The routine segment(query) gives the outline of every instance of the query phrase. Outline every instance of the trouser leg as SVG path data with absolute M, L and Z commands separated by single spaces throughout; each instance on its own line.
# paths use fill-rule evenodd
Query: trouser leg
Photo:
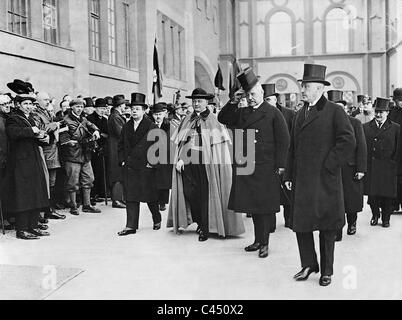
M 264 229 L 263 222 L 261 218 L 261 215 L 257 214 L 252 214 L 252 217 L 254 228 L 255 243 L 259 243 L 261 244 L 264 239 L 263 238 Z
M 313 268 L 317 267 L 318 265 L 317 257 L 314 245 L 314 239 L 313 234 L 312 232 L 308 233 L 301 233 L 297 232 L 296 234 L 298 245 L 299 253 L 301 261 L 302 268 L 310 267 Z
M 29 213 L 29 230 L 37 229 L 38 227 L 39 216 L 40 212 L 38 210 L 34 210 Z
M 352 212 L 354 213 L 346 213 L 347 222 L 349 225 L 353 224 L 357 222 L 357 212 Z
M 112 186 L 112 201 L 122 201 L 123 199 L 123 186 L 121 182 L 114 182 Z
M 127 219 L 126 227 L 129 228 L 136 230 L 138 229 L 139 221 L 139 216 L 140 204 L 139 202 L 127 201 L 126 205 Z
M 158 190 L 158 203 L 161 205 L 166 205 L 169 201 L 169 189 L 160 189 L 162 190 Z
M 382 223 L 386 222 L 390 222 L 390 218 L 392 213 L 392 203 L 393 199 L 384 197 L 382 200 L 382 205 L 381 209 L 382 213 Z
M 327 231 L 320 231 L 319 237 L 320 241 L 320 259 L 321 275 L 325 275 L 329 276 L 333 275 L 334 250 L 335 244 L 335 239 L 336 231 L 332 230 Z
M 153 223 L 156 224 L 160 223 L 162 219 L 161 216 L 159 209 L 159 206 L 157 202 L 153 202 L 151 203 L 147 203 L 148 207 L 150 210 L 152 215 Z
M 375 196 L 369 196 L 369 203 L 372 213 L 373 218 L 379 218 L 380 216 L 380 201 L 379 197 Z
M 15 227 L 17 232 L 20 231 L 28 231 L 30 226 L 29 212 L 27 211 L 23 211 L 25 212 L 19 212 L 15 214 L 15 220 L 16 218 Z
M 83 188 L 83 205 L 85 206 L 89 206 L 91 205 L 90 201 L 91 189 L 89 188 Z

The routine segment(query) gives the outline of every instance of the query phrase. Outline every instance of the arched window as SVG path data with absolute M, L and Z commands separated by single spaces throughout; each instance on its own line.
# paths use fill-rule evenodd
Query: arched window
M 330 53 L 347 52 L 349 51 L 349 18 L 347 14 L 343 9 L 339 8 L 334 8 L 328 12 L 325 20 L 326 32 L 326 52 Z
M 269 39 L 266 39 L 269 41 L 270 53 L 269 51 L 270 56 L 285 55 L 292 55 L 292 24 L 291 17 L 285 12 L 281 11 L 272 15 L 269 21 Z

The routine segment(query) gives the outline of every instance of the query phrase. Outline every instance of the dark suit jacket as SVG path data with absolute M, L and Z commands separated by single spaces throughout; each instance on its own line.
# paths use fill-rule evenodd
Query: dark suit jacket
M 122 172 L 119 166 L 117 155 L 118 149 L 118 145 L 122 129 L 126 122 L 124 118 L 117 110 L 113 109 L 111 114 L 108 119 L 108 131 L 109 135 L 108 140 L 108 157 L 109 171 L 108 169 L 110 183 L 119 182 L 117 181 L 122 181 Z

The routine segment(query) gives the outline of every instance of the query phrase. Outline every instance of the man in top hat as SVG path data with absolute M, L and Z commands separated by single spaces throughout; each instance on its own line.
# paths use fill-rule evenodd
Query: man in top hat
M 363 178 L 367 169 L 367 146 L 362 123 L 358 120 L 351 116 L 348 116 L 349 120 L 352 125 L 356 141 L 355 150 L 348 157 L 347 163 L 341 167 L 344 199 L 346 216 L 348 225 L 347 230 L 347 235 L 354 235 L 356 232 L 357 213 L 363 211 Z M 328 100 L 338 104 L 342 106 L 346 113 L 346 102 L 343 98 L 343 92 L 338 90 L 330 90 L 328 93 Z M 340 229 L 337 234 L 336 241 L 340 241 L 342 238 L 342 230 Z
M 99 128 L 100 132 L 100 138 L 97 142 L 98 149 L 93 150 L 92 155 L 91 162 L 94 174 L 94 186 L 92 190 L 92 196 L 95 202 L 99 202 L 104 201 L 105 197 L 107 197 L 107 192 L 105 195 L 105 191 L 107 188 L 107 184 L 105 187 L 105 180 L 107 180 L 106 169 L 107 171 L 105 155 L 107 154 L 108 125 L 108 120 L 103 116 L 107 107 L 106 100 L 102 98 L 96 99 L 94 107 L 95 111 L 91 114 L 87 116 L 88 121 L 92 123 Z
M 188 98 L 192 100 L 194 112 L 186 116 L 171 138 L 176 147 L 174 159 L 175 168 L 173 173 L 172 190 L 167 227 L 173 227 L 176 234 L 182 228 L 186 228 L 195 221 L 198 225 L 197 230 L 199 234 L 198 241 L 207 241 L 210 233 L 216 233 L 222 237 L 239 235 L 245 231 L 241 215 L 228 210 L 229 192 L 232 183 L 230 154 L 229 149 L 230 138 L 227 129 L 219 123 L 216 117 L 208 108 L 208 102 L 213 96 L 201 88 L 196 88 Z
M 400 125 L 392 121 L 388 118 L 389 112 L 389 99 L 377 98 L 375 105 L 375 119 L 363 126 L 366 138 L 368 152 L 367 163 L 368 170 L 364 180 L 364 191 L 368 198 L 368 202 L 372 211 L 372 217 L 370 224 L 373 226 L 377 225 L 381 209 L 382 226 L 386 228 L 390 226 L 390 218 L 393 208 L 393 200 L 397 195 L 397 175 L 400 164 Z
M 107 107 L 105 111 L 104 117 L 105 116 L 107 119 L 110 116 L 112 107 L 113 107 L 113 98 L 111 96 L 107 96 L 103 99 L 105 99 Z
M 402 126 L 402 88 L 396 88 L 393 92 L 393 98 L 394 106 L 395 107 L 391 108 L 391 100 L 390 102 L 388 119 Z M 398 166 L 398 177 L 397 192 L 397 196 L 393 204 L 393 211 L 398 212 L 402 205 L 402 166 Z
M 107 121 L 108 123 L 108 131 L 109 135 L 108 140 L 108 151 L 109 173 L 109 183 L 111 188 L 112 206 L 114 208 L 127 208 L 123 202 L 123 187 L 122 183 L 123 179 L 122 174 L 122 170 L 119 165 L 118 156 L 118 144 L 120 139 L 121 131 L 126 121 L 123 115 L 123 111 L 126 107 L 127 100 L 125 98 L 123 94 L 113 96 L 113 108 L 111 109 L 111 113 Z
M 171 123 L 175 129 L 176 128 L 180 125 L 180 124 L 187 114 L 188 107 L 188 103 L 186 102 L 182 102 L 184 103 L 180 103 L 177 105 L 173 106 L 172 114 L 170 118 Z
M 3 198 L 5 211 L 14 214 L 16 219 L 16 234 L 17 238 L 27 240 L 37 239 L 42 236 L 49 236 L 48 232 L 43 231 L 38 228 L 38 223 L 40 210 L 49 206 L 49 200 L 47 183 L 45 173 L 46 165 L 40 151 L 39 146 L 46 136 L 46 132 L 38 128 L 29 116 L 34 109 L 33 104 L 35 98 L 32 94 L 22 93 L 15 97 L 16 110 L 6 119 L 6 130 L 9 141 L 9 152 L 7 160 L 7 170 L 6 175 L 7 197 Z
M 236 92 L 233 100 L 229 101 L 221 110 L 218 117 L 220 122 L 234 129 L 235 135 L 235 148 L 233 182 L 230 194 L 229 208 L 237 212 L 242 212 L 253 216 L 255 242 L 244 249 L 248 252 L 259 251 L 259 257 L 264 258 L 268 257 L 269 236 L 276 231 L 276 213 L 280 211 L 280 192 L 281 176 L 284 172 L 289 145 L 289 132 L 283 115 L 277 108 L 264 101 L 264 91 L 252 69 L 246 69 L 237 76 L 243 90 Z M 247 99 L 247 106 L 239 109 L 239 101 L 244 93 Z M 245 166 L 255 167 L 250 172 L 240 173 Z M 247 160 L 239 159 L 238 155 L 246 155 Z M 243 150 L 239 147 L 243 141 Z
M 88 117 L 90 115 L 94 113 L 95 109 L 94 100 L 90 97 L 85 97 L 84 99 L 85 103 L 84 107 L 83 114 L 84 117 Z
M 361 110 L 362 112 L 357 115 L 356 118 L 357 119 L 362 122 L 362 124 L 368 123 L 374 119 L 374 111 L 372 102 L 372 98 L 369 96 L 365 95 L 362 99 L 362 103 Z
M 146 202 L 152 215 L 153 223 L 153 230 L 159 230 L 161 227 L 161 216 L 158 204 L 158 195 L 156 166 L 150 163 L 151 161 L 148 156 L 148 151 L 154 143 L 148 136 L 152 131 L 158 129 L 157 125 L 152 122 L 148 117 L 145 117 L 145 111 L 148 107 L 145 101 L 145 95 L 141 93 L 132 93 L 131 98 L 132 117 L 123 127 L 118 146 L 118 160 L 123 169 L 124 185 L 124 195 L 126 202 L 127 219 L 126 226 L 123 230 L 118 233 L 119 236 L 126 236 L 131 234 L 135 234 L 139 226 L 140 202 Z
M 166 211 L 166 205 L 169 201 L 169 191 L 172 185 L 172 173 L 173 167 L 170 163 L 162 164 L 158 165 L 156 174 L 157 176 L 158 200 L 159 207 L 160 211 Z M 164 131 L 165 139 L 167 148 L 166 153 L 166 157 L 169 161 L 170 158 L 171 146 L 170 140 L 171 132 L 171 126 L 169 121 L 166 117 L 167 109 L 167 105 L 163 103 L 156 103 L 151 109 L 152 119 L 157 126 Z
M 279 95 L 276 91 L 276 87 L 275 84 L 264 84 L 262 85 L 264 92 L 264 100 L 269 104 L 277 108 L 281 112 L 285 119 L 286 124 L 290 134 L 292 129 L 292 125 L 295 114 L 294 111 L 279 104 L 278 99 Z M 289 197 L 285 189 L 281 189 L 281 203 L 284 209 L 284 213 L 285 227 L 291 228 L 291 221 Z
M 362 104 L 364 97 L 364 95 L 357 95 L 357 105 L 358 103 L 357 107 L 354 108 L 354 110 L 352 110 L 351 116 L 354 117 L 355 117 L 362 112 Z
M 307 280 L 311 273 L 317 273 L 321 268 L 320 286 L 326 286 L 330 284 L 333 271 L 335 234 L 345 225 L 345 213 L 342 183 L 341 168 L 355 149 L 355 139 L 352 126 L 346 114 L 341 106 L 327 100 L 323 94 L 325 86 L 330 86 L 329 82 L 325 80 L 326 66 L 311 64 L 305 64 L 302 82 L 302 99 L 305 103 L 302 109 L 296 114 L 292 131 L 289 159 L 286 175 L 286 186 L 292 190 L 293 196 L 292 214 L 293 218 L 292 229 L 296 233 L 302 268 L 293 278 L 298 281 Z M 315 250 L 313 232 L 319 230 L 320 248 L 320 266 L 318 262 Z

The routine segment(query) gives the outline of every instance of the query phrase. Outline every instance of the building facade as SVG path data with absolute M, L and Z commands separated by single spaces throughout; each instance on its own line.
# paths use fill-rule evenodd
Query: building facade
M 373 96 L 390 96 L 394 87 L 402 86 L 402 42 L 402 0 L 3 0 L 0 4 L 0 91 L 7 90 L 6 83 L 16 78 L 32 82 L 37 90 L 46 90 L 59 100 L 64 94 L 91 96 L 101 96 L 139 92 L 147 94 L 148 102 L 152 104 L 153 62 L 153 49 L 156 38 L 163 81 L 162 101 L 173 102 L 175 92 L 180 89 L 183 97 L 198 86 L 219 94 L 223 103 L 227 100 L 229 89 L 229 78 L 233 78 L 233 63 L 236 59 L 242 67 L 252 66 L 263 83 L 275 83 L 283 103 L 293 107 L 299 99 L 300 84 L 297 80 L 301 78 L 305 61 L 328 65 L 327 75 L 333 89 L 343 90 L 348 101 L 353 104 L 357 94 L 367 93 Z M 219 64 L 223 72 L 225 92 L 216 92 L 213 81 Z

